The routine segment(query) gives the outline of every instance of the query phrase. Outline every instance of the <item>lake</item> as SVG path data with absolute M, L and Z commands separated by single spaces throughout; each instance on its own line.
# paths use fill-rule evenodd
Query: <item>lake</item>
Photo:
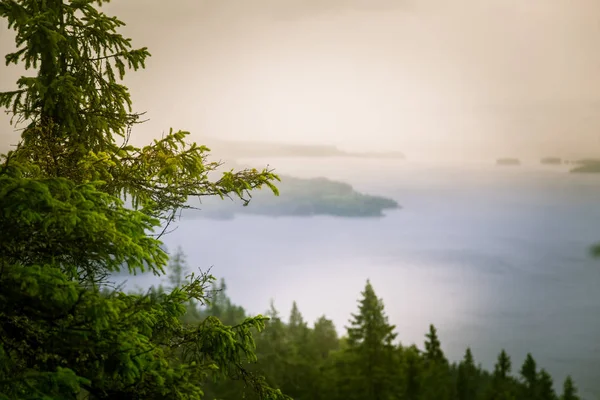
M 276 218 L 243 215 L 228 221 L 201 219 L 178 222 L 178 229 L 164 238 L 170 249 L 181 245 L 191 266 L 205 270 L 213 265 L 212 273 L 226 280 L 231 299 L 253 313 L 266 312 L 271 298 L 281 313 L 287 316 L 294 299 L 306 319 L 312 322 L 324 314 L 335 321 L 340 333 L 357 306 L 357 300 L 368 278 L 383 301 L 390 321 L 397 326 L 398 338 L 404 344 L 417 343 L 421 348 L 430 322 L 437 326 L 444 350 L 451 360 L 459 360 L 470 345 L 478 362 L 491 369 L 502 347 L 512 356 L 513 373 L 517 373 L 528 351 L 555 377 L 555 386 L 560 392 L 565 374 L 573 375 L 584 399 L 599 399 L 600 343 L 600 261 L 589 257 L 589 247 L 600 239 L 600 175 L 568 175 L 566 166 L 548 167 L 533 163 L 515 167 L 498 167 L 490 163 L 453 164 L 389 160 L 269 159 L 280 173 L 303 177 L 324 176 L 349 182 L 359 191 L 392 197 L 404 207 L 378 219 L 348 219 L 328 217 Z M 140 276 L 134 282 L 146 285 L 152 278 Z M 262 160 L 243 160 L 260 165 L 267 163 Z

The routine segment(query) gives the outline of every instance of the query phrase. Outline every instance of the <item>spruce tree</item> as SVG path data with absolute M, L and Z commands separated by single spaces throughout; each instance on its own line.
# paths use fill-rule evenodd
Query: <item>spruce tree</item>
M 493 377 L 499 380 L 507 380 L 510 375 L 512 366 L 510 358 L 504 349 L 499 354 L 496 365 L 495 363 Z
M 425 348 L 423 355 L 425 361 L 432 363 L 446 363 L 447 361 L 443 352 L 441 348 L 441 343 L 437 335 L 437 330 L 434 325 L 430 325 L 429 331 L 426 335 Z
M 452 382 L 449 372 L 448 362 L 441 348 L 441 343 L 438 337 L 436 328 L 430 324 L 429 331 L 426 335 L 425 350 L 423 353 L 424 369 L 422 376 L 421 393 L 421 399 L 426 400 L 440 400 L 451 399 L 454 395 L 455 388 Z
M 361 293 L 362 297 L 359 301 L 359 309 L 357 314 L 352 314 L 350 325 L 347 329 L 348 339 L 348 351 L 355 375 L 352 384 L 352 389 L 348 394 L 349 398 L 380 400 L 387 399 L 397 390 L 395 386 L 396 379 L 395 374 L 398 367 L 394 363 L 393 351 L 394 347 L 392 343 L 396 336 L 394 332 L 395 327 L 389 324 L 382 300 L 377 297 L 371 283 L 367 281 L 364 291 Z
M 292 338 L 297 341 L 307 341 L 308 326 L 304 320 L 302 315 L 299 310 L 296 302 L 294 301 L 292 305 L 288 326 L 289 331 Z
M 280 314 L 272 300 L 269 309 L 266 314 L 269 318 L 263 331 L 259 333 L 256 340 L 257 346 L 257 354 L 259 358 L 257 369 L 265 374 L 269 379 L 269 383 L 274 386 L 280 388 L 286 381 L 288 372 L 287 368 L 288 362 L 292 355 L 288 330 L 281 318 Z
M 187 277 L 190 272 L 186 257 L 184 253 L 182 248 L 178 246 L 174 254 L 169 258 L 169 262 L 168 273 L 167 277 L 170 284 L 170 289 L 174 289 L 182 286 L 185 282 Z
M 208 175 L 220 165 L 206 161 L 208 149 L 186 141 L 187 132 L 175 131 L 140 149 L 127 143 L 134 125 L 140 121 L 140 114 L 133 112 L 128 89 L 120 83 L 127 69 L 143 68 L 149 54 L 146 48 L 133 49 L 130 41 L 117 31 L 124 23 L 99 11 L 102 0 L 0 0 L 0 15 L 16 33 L 17 51 L 6 56 L 7 63 L 23 64 L 30 75 L 19 78 L 16 89 L 0 94 L 0 107 L 7 107 L 18 125 L 23 127 L 20 145 L 0 158 L 0 373 L 0 397 L 13 399 L 140 398 L 201 399 L 205 382 L 219 376 L 232 378 L 239 377 L 263 399 L 284 397 L 246 369 L 247 362 L 255 360 L 252 330 L 264 328 L 265 317 L 250 318 L 235 326 L 227 326 L 213 316 L 191 326 L 180 321 L 190 300 L 205 301 L 212 277 L 206 274 L 192 275 L 183 285 L 170 291 L 139 295 L 107 290 L 109 275 L 124 268 L 133 273 L 148 270 L 162 275 L 169 259 L 159 239 L 162 230 L 188 203 L 189 196 L 237 196 L 249 201 L 249 190 L 265 185 L 277 192 L 272 183 L 277 177 L 269 171 L 248 170 L 225 173 L 215 182 Z
M 458 400 L 475 400 L 477 395 L 477 369 L 475 365 L 472 353 L 470 348 L 467 348 L 463 359 L 458 366 L 457 387 L 457 396 Z
M 545 369 L 540 370 L 538 379 L 539 383 L 539 389 L 538 400 L 557 400 L 556 392 L 553 387 L 553 380 L 549 373 Z
M 407 400 L 419 400 L 421 392 L 422 365 L 419 351 L 414 345 L 407 348 L 403 353 L 403 357 L 404 385 L 404 398 Z
M 308 399 L 309 390 L 307 383 L 312 379 L 311 372 L 315 360 L 311 359 L 310 346 L 310 331 L 295 301 L 294 300 L 292 307 L 287 328 L 289 340 L 289 357 L 286 361 L 287 366 L 284 380 L 281 384 L 281 388 L 285 393 L 297 400 Z
M 493 371 L 491 384 L 488 389 L 486 399 L 491 400 L 506 400 L 515 399 L 516 395 L 514 385 L 510 375 L 512 366 L 510 358 L 503 348 L 499 355 Z
M 536 363 L 531 354 L 528 353 L 520 371 L 520 374 L 523 380 L 523 383 L 525 387 L 524 394 L 524 400 L 536 400 L 537 395 L 538 383 L 538 375 Z
M 150 55 L 146 48 L 133 49 L 130 39 L 123 37 L 117 30 L 125 24 L 116 17 L 109 17 L 99 10 L 100 0 L 67 1 L 63 0 L 1 0 L 0 15 L 16 33 L 16 51 L 5 56 L 7 64 L 21 64 L 36 73 L 19 78 L 16 90 L 0 93 L 0 106 L 9 109 L 17 126 L 24 125 L 19 146 L 2 158 L 3 187 L 7 187 L 5 217 L 0 220 L 4 256 L 16 261 L 26 258 L 30 262 L 59 264 L 72 278 L 102 281 L 106 274 L 127 267 L 132 272 L 148 269 L 161 274 L 168 258 L 157 242 L 147 233 L 169 224 L 182 208 L 190 208 L 189 197 L 236 195 L 248 202 L 251 189 L 267 185 L 277 194 L 272 181 L 278 178 L 269 171 L 249 170 L 226 172 L 215 182 L 208 178 L 221 164 L 207 161 L 208 148 L 185 142 L 188 132 L 171 130 L 167 135 L 145 147 L 137 148 L 128 143 L 134 125 L 140 121 L 140 114 L 133 112 L 129 91 L 120 83 L 127 69 L 141 69 Z M 107 230 L 79 229 L 76 220 L 87 217 L 90 225 L 98 226 L 100 221 L 93 218 L 92 212 L 102 212 L 115 228 Z M 47 216 L 50 209 L 71 217 L 54 219 L 52 224 L 32 216 Z M 122 200 L 127 200 L 137 213 L 123 206 Z M 87 245 L 76 248 L 70 244 L 76 240 Z M 30 226 L 30 230 L 16 229 L 18 223 Z M 113 245 L 104 247 L 106 240 Z M 14 208 L 15 202 L 23 204 Z
M 312 340 L 312 348 L 313 346 L 317 357 L 323 360 L 327 359 L 330 353 L 339 349 L 339 341 L 334 322 L 324 316 L 322 316 L 315 322 L 314 326 Z
M 580 400 L 579 396 L 577 394 L 577 390 L 571 377 L 569 376 L 568 375 L 564 382 L 563 388 L 563 392 L 560 398 L 562 400 Z

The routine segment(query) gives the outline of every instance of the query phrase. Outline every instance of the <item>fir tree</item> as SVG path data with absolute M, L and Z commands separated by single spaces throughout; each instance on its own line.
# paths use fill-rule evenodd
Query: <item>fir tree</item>
M 395 327 L 389 324 L 387 316 L 385 315 L 383 302 L 376 295 L 371 284 L 368 280 L 364 290 L 361 294 L 363 298 L 359 300 L 359 310 L 357 314 L 353 314 L 347 329 L 348 337 L 348 348 L 351 358 L 351 363 L 354 367 L 356 378 L 348 398 L 366 398 L 376 400 L 388 399 L 396 389 L 394 385 L 396 380 L 394 376 L 397 368 L 393 360 L 393 341 L 396 336 L 394 332 Z
M 500 353 L 496 362 L 492 376 L 491 384 L 487 392 L 486 399 L 493 400 L 510 400 L 516 398 L 515 390 L 513 382 L 510 376 L 511 370 L 511 362 L 510 358 L 503 348 Z
M 327 358 L 329 354 L 339 348 L 339 341 L 336 329 L 332 321 L 323 316 L 322 316 L 314 323 L 314 330 L 312 338 L 312 345 L 315 349 L 317 356 L 323 360 Z
M 538 400 L 557 400 L 557 396 L 553 387 L 553 379 L 545 369 L 540 370 L 538 379 L 539 383 L 539 389 Z
M 259 357 L 257 368 L 261 373 L 264 372 L 269 378 L 269 383 L 276 387 L 281 387 L 285 383 L 288 372 L 288 361 L 293 353 L 290 344 L 288 331 L 280 316 L 279 312 L 276 308 L 272 300 L 269 309 L 266 313 L 270 320 L 266 322 L 266 327 L 257 337 L 257 353 Z
M 405 380 L 404 385 L 404 398 L 407 400 L 417 400 L 420 398 L 421 390 L 421 375 L 422 371 L 420 354 L 416 346 L 409 346 L 403 353 L 403 359 Z
M 290 315 L 288 327 L 291 336 L 294 340 L 299 341 L 304 341 L 307 339 L 308 327 L 301 314 L 297 306 L 297 303 L 294 301 L 292 305 L 292 309 Z
M 168 273 L 167 277 L 170 284 L 170 289 L 174 289 L 182 286 L 186 280 L 186 276 L 190 273 L 187 263 L 186 257 L 181 247 L 179 246 L 176 251 L 174 255 L 169 258 L 169 262 Z
M 443 352 L 441 348 L 441 344 L 439 339 L 437 335 L 437 331 L 434 325 L 430 325 L 429 331 L 426 335 L 425 348 L 425 352 L 423 353 L 424 361 L 432 363 L 446 363 L 447 361 Z
M 563 392 L 560 398 L 562 400 L 580 400 L 579 396 L 577 394 L 577 390 L 571 377 L 569 376 L 568 375 L 564 382 L 563 388 Z
M 511 367 L 511 362 L 510 358 L 503 348 L 499 355 L 497 362 L 494 368 L 494 372 L 493 377 L 500 381 L 507 380 L 510 376 L 512 365 Z
M 457 396 L 458 400 L 475 400 L 477 395 L 477 369 L 475 365 L 472 353 L 470 348 L 467 348 L 463 359 L 458 367 L 457 386 Z
M 441 343 L 438 337 L 436 328 L 430 324 L 429 331 L 426 335 L 425 350 L 423 354 L 424 364 L 424 370 L 422 374 L 421 395 L 421 399 L 426 400 L 440 400 L 451 399 L 454 395 L 454 386 L 452 383 L 447 360 L 441 348 Z
M 288 332 L 290 353 L 287 362 L 287 369 L 284 381 L 281 382 L 281 388 L 285 393 L 298 400 L 307 399 L 309 391 L 306 382 L 312 380 L 311 371 L 314 361 L 311 357 L 310 346 L 310 330 L 298 308 L 297 304 L 294 300 L 292 307 L 287 328 Z
M 536 363 L 531 354 L 528 353 L 520 371 L 520 374 L 523 380 L 525 386 L 524 395 L 524 400 L 536 400 L 537 392 L 538 376 Z
M 8 191 L 2 203 L 8 205 L 26 200 L 20 209 L 8 208 L 0 224 L 4 245 L 2 254 L 14 261 L 26 258 L 30 262 L 58 264 L 72 277 L 102 281 L 106 274 L 119 270 L 125 265 L 132 272 L 148 268 L 156 273 L 164 273 L 167 256 L 156 241 L 146 233 L 169 224 L 181 208 L 190 208 L 188 198 L 196 196 L 238 196 L 247 202 L 251 189 L 265 185 L 277 192 L 271 181 L 278 178 L 269 171 L 245 170 L 225 173 L 215 182 L 208 179 L 220 164 L 206 162 L 208 148 L 184 142 L 188 132 L 171 130 L 168 135 L 140 149 L 127 143 L 133 126 L 139 121 L 140 114 L 133 113 L 129 91 L 120 83 L 127 69 L 143 68 L 149 53 L 146 48 L 133 49 L 130 41 L 117 32 L 124 23 L 99 11 L 100 0 L 71 1 L 3 0 L 0 4 L 0 15 L 16 33 L 17 51 L 6 56 L 7 63 L 22 63 L 27 69 L 35 69 L 35 75 L 20 77 L 15 90 L 0 93 L 0 106 L 10 109 L 17 124 L 25 124 L 20 145 L 4 157 L 2 172 L 4 187 L 24 186 L 20 191 Z M 82 230 L 71 221 L 99 211 L 116 226 L 106 232 L 92 229 Z M 55 218 L 48 224 L 50 203 L 54 212 L 71 213 L 71 218 Z M 122 199 L 128 200 L 136 212 L 121 206 Z M 17 222 L 30 226 L 30 230 L 14 229 Z M 70 246 L 76 239 L 87 246 Z

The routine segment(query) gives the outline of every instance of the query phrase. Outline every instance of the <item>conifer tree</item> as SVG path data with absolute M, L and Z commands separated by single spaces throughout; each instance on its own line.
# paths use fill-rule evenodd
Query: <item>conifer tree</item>
M 499 355 L 493 371 L 491 385 L 488 389 L 486 398 L 490 400 L 508 400 L 515 399 L 514 386 L 510 376 L 512 366 L 510 358 L 503 348 Z
M 311 372 L 314 361 L 311 357 L 310 350 L 310 331 L 295 301 L 294 300 L 292 307 L 287 328 L 289 340 L 289 357 L 286 361 L 287 367 L 284 379 L 281 383 L 281 388 L 285 393 L 298 400 L 307 399 L 309 391 L 306 383 L 312 379 Z
M 208 148 L 185 142 L 188 132 L 175 131 L 141 149 L 128 144 L 128 138 L 141 115 L 133 112 L 128 89 L 120 83 L 127 69 L 143 68 L 149 54 L 146 48 L 132 49 L 131 41 L 117 32 L 124 22 L 100 12 L 101 0 L 0 0 L 0 15 L 16 33 L 17 51 L 6 56 L 7 63 L 23 64 L 30 75 L 19 78 L 16 90 L 0 93 L 0 107 L 8 108 L 17 124 L 23 127 L 20 145 L 0 158 L 0 366 L 0 397 L 13 399 L 140 398 L 201 399 L 204 383 L 218 376 L 240 378 L 262 398 L 284 398 L 245 368 L 246 363 L 255 360 L 252 330 L 264 328 L 265 317 L 250 318 L 235 326 L 228 326 L 212 316 L 194 325 L 183 325 L 181 319 L 190 300 L 206 301 L 211 275 L 193 275 L 181 286 L 170 291 L 138 295 L 105 290 L 109 275 L 126 267 L 131 273 L 148 270 L 162 275 L 169 260 L 157 235 L 187 204 L 189 196 L 238 196 L 248 201 L 249 190 L 266 185 L 276 192 L 272 182 L 278 178 L 269 171 L 248 170 L 225 173 L 215 182 L 208 175 L 220 165 L 206 161 Z
M 494 372 L 493 377 L 499 380 L 505 380 L 509 378 L 511 371 L 512 365 L 511 367 L 511 362 L 510 358 L 504 349 L 499 354 L 497 362 L 494 368 Z
M 353 387 L 349 394 L 349 398 L 381 400 L 390 398 L 397 389 L 395 385 L 397 367 L 394 363 L 392 343 L 396 336 L 394 332 L 395 327 L 389 324 L 385 314 L 382 300 L 377 297 L 371 283 L 367 281 L 364 291 L 361 293 L 362 297 L 359 301 L 359 309 L 357 314 L 352 314 L 350 325 L 347 329 L 348 339 L 348 350 L 355 373 L 355 379 Z
M 293 353 L 290 346 L 289 334 L 273 301 L 271 301 L 269 310 L 266 313 L 270 320 L 266 322 L 266 327 L 257 337 L 257 352 L 259 359 L 257 369 L 270 378 L 269 383 L 276 387 L 280 387 L 285 383 L 288 361 Z
M 562 400 L 580 400 L 579 396 L 577 394 L 577 390 L 571 377 L 572 376 L 567 376 L 567 377 L 564 382 L 563 388 L 563 392 L 560 398 Z
M 451 377 L 449 373 L 448 362 L 441 348 L 441 343 L 438 337 L 436 328 L 430 324 L 429 331 L 426 335 L 425 350 L 423 354 L 424 370 L 422 375 L 421 394 L 421 399 L 426 400 L 440 400 L 451 399 L 454 395 L 454 385 L 452 384 Z
M 539 373 L 538 382 L 539 380 L 539 391 L 538 400 L 557 400 L 556 392 L 553 387 L 553 380 L 549 373 L 545 370 L 541 369 Z
M 415 346 L 409 346 L 403 353 L 403 359 L 405 380 L 404 385 L 404 398 L 407 400 L 417 400 L 420 398 L 421 390 L 421 377 L 422 369 L 419 351 Z
M 536 363 L 531 354 L 528 353 L 520 371 L 521 376 L 525 387 L 524 394 L 524 400 L 536 400 L 537 395 L 538 383 L 538 375 Z
M 314 324 L 314 330 L 312 338 L 312 344 L 318 357 L 323 360 L 327 358 L 331 352 L 337 350 L 339 347 L 339 339 L 333 321 L 329 320 L 325 316 L 321 316 Z
M 218 163 L 207 161 L 208 148 L 184 141 L 189 132 L 171 130 L 168 135 L 140 149 L 128 143 L 133 126 L 140 121 L 140 114 L 133 112 L 129 91 L 120 83 L 127 69 L 142 69 L 150 54 L 146 48 L 133 49 L 131 41 L 117 32 L 124 22 L 99 11 L 100 0 L 67 1 L 63 0 L 1 0 L 0 15 L 16 33 L 17 51 L 6 56 L 6 63 L 22 64 L 36 74 L 20 77 L 15 90 L 0 93 L 0 106 L 10 109 L 17 126 L 24 125 L 20 146 L 3 157 L 3 184 L 6 188 L 24 186 L 19 190 L 7 191 L 3 204 L 23 203 L 22 207 L 5 209 L 6 218 L 0 220 L 4 255 L 10 259 L 59 264 L 74 278 L 101 280 L 106 274 L 127 266 L 130 272 L 147 269 L 163 274 L 167 258 L 158 241 L 148 236 L 147 232 L 168 225 L 182 208 L 189 208 L 188 197 L 237 195 L 248 202 L 251 189 L 266 185 L 278 193 L 271 181 L 278 178 L 269 171 L 244 170 L 237 172 L 225 172 L 218 181 L 209 181 L 209 175 L 219 167 Z M 73 221 L 94 212 L 103 212 L 115 227 L 107 231 L 79 230 Z M 31 215 L 48 215 L 48 210 L 65 213 L 77 205 L 76 212 L 71 210 L 71 218 L 56 219 L 51 225 Z M 78 248 L 69 245 L 76 239 L 87 244 Z M 123 198 L 130 202 L 134 210 L 121 207 Z M 99 246 L 105 239 L 114 242 L 108 249 Z M 14 228 L 21 225 L 32 226 L 28 231 Z
M 168 273 L 167 277 L 170 284 L 170 289 L 181 287 L 186 281 L 186 277 L 190 272 L 186 257 L 184 253 L 182 248 L 178 246 L 175 252 L 169 259 L 169 264 Z
M 311 367 L 311 375 L 309 382 L 315 383 L 307 385 L 309 399 L 320 400 L 331 400 L 336 399 L 336 388 L 337 378 L 335 366 L 335 359 L 340 346 L 338 335 L 334 323 L 329 319 L 322 315 L 315 323 L 310 338 L 310 348 L 308 351 L 310 355 Z
M 437 335 L 437 330 L 434 325 L 430 325 L 429 331 L 426 335 L 425 348 L 425 352 L 423 353 L 424 361 L 432 363 L 446 363 L 447 361 L 443 352 L 441 348 L 441 344 L 439 339 Z
M 307 339 L 308 326 L 304 320 L 302 315 L 299 310 L 296 302 L 294 301 L 292 305 L 289 321 L 288 328 L 290 332 L 291 337 L 295 340 L 300 341 Z
M 475 365 L 472 353 L 470 348 L 467 348 L 463 359 L 458 366 L 457 387 L 457 396 L 458 400 L 475 400 L 477 395 L 477 369 Z

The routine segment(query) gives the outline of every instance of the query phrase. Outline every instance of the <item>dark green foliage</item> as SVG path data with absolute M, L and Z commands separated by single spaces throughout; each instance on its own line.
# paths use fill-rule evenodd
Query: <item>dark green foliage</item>
M 478 376 L 472 353 L 470 348 L 467 348 L 463 359 L 458 366 L 457 387 L 457 400 L 475 400 L 477 397 L 477 388 Z
M 312 340 L 312 346 L 317 357 L 323 360 L 327 359 L 330 353 L 339 349 L 339 341 L 336 329 L 332 321 L 323 316 L 315 322 Z
M 447 360 L 441 348 L 441 344 L 437 334 L 436 328 L 431 324 L 429 330 L 426 336 L 425 346 L 425 350 L 423 354 L 424 364 L 424 368 L 422 373 L 421 392 L 421 399 L 426 400 L 432 400 L 437 399 L 441 400 L 453 398 L 455 388 L 452 383 Z
M 494 368 L 494 372 L 493 376 L 498 380 L 507 380 L 511 372 L 511 362 L 510 358 L 504 350 L 502 350 L 498 357 L 497 363 Z
M 538 388 L 538 375 L 536 363 L 531 354 L 528 353 L 520 372 L 525 388 L 523 395 L 523 399 L 529 399 L 534 400 L 537 398 Z
M 491 384 L 488 388 L 486 398 L 490 400 L 505 400 L 516 399 L 516 392 L 515 394 L 516 383 L 510 375 L 512 366 L 510 358 L 506 352 L 502 350 L 497 359 L 492 376 Z
M 538 380 L 539 382 L 539 389 L 538 400 L 558 400 L 558 397 L 557 397 L 553 387 L 553 380 L 549 373 L 546 370 L 542 369 L 539 374 Z
M 390 399 L 394 393 L 395 376 L 398 367 L 393 354 L 393 341 L 397 335 L 393 332 L 395 327 L 389 324 L 387 317 L 384 312 L 384 306 L 382 300 L 377 297 L 371 284 L 368 280 L 359 303 L 359 309 L 357 314 L 353 314 L 348 329 L 348 349 L 346 350 L 347 364 L 352 366 L 352 382 L 346 387 L 348 399 L 353 398 L 367 398 L 377 400 Z
M 426 336 L 425 347 L 425 351 L 423 355 L 425 361 L 431 364 L 440 363 L 446 363 L 447 361 L 441 348 L 441 344 L 437 335 L 437 331 L 434 325 L 430 325 L 429 331 Z
M 422 362 L 421 356 L 418 349 L 414 346 L 406 348 L 403 354 L 404 388 L 403 392 L 405 400 L 416 400 L 420 398 L 421 388 Z
M 577 394 L 577 390 L 571 377 L 569 375 L 565 380 L 563 387 L 563 392 L 560 398 L 562 400 L 578 400 L 580 399 Z

